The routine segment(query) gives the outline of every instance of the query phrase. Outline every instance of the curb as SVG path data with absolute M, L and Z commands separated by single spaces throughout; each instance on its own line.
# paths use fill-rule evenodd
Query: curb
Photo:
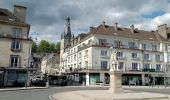
M 40 89 L 48 89 L 48 87 L 38 87 L 34 88 L 21 88 L 9 89 L 0 89 L 0 92 L 11 91 L 16 91 L 23 90 L 27 90 Z
M 49 95 L 49 99 L 52 100 L 58 100 L 54 98 L 53 95 Z

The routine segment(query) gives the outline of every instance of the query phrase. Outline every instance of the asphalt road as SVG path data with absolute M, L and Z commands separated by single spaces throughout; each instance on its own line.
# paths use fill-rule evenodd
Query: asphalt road
M 109 88 L 107 87 L 51 87 L 48 89 L 40 89 L 26 90 L 10 91 L 0 92 L 0 100 L 49 100 L 48 96 L 53 94 L 56 93 L 68 91 L 85 90 L 105 90 Z M 133 88 L 124 88 L 127 90 L 131 90 L 136 91 L 157 93 L 166 94 L 170 94 L 170 88 L 166 89 L 162 88 L 163 89 L 157 88 L 135 88 L 131 87 Z
M 66 91 L 70 91 L 83 90 L 99 90 L 104 89 L 102 90 L 108 89 L 108 88 L 92 87 L 94 88 L 90 87 L 51 87 L 48 89 L 39 89 L 27 90 L 11 91 L 0 92 L 0 100 L 49 100 L 48 96 L 52 94 Z

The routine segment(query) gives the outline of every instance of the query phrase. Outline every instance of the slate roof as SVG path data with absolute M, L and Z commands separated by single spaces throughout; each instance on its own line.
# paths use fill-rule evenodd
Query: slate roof
M 143 40 L 156 41 L 169 41 L 163 37 L 156 31 L 147 31 L 135 29 L 134 33 L 131 32 L 130 28 L 126 28 L 118 27 L 116 31 L 114 26 L 104 25 L 106 26 L 100 25 L 97 27 L 93 27 L 93 29 L 90 33 L 89 31 L 89 34 L 98 34 L 103 35 L 114 36 L 128 38 Z

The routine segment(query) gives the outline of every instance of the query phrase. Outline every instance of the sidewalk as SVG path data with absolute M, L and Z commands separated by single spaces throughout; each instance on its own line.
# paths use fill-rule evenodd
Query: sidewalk
M 127 90 L 120 94 L 113 94 L 111 93 L 107 90 L 87 90 L 83 91 L 84 90 L 80 91 L 74 91 L 59 93 L 54 94 L 54 95 L 48 97 L 52 100 L 169 100 L 169 99 L 168 95 L 154 93 L 140 92 L 127 91 Z
M 28 88 L 24 87 L 18 87 L 16 88 L 0 88 L 0 92 L 9 91 L 14 91 L 21 90 L 25 90 L 38 89 L 47 89 L 49 87 L 26 87 Z
M 123 86 L 121 87 L 125 89 L 132 88 L 137 88 L 140 89 L 138 88 L 146 89 L 170 89 L 170 86 L 168 86 L 165 88 L 165 86 L 161 85 L 163 86 L 159 86 L 158 85 L 154 86 L 153 87 L 151 86 Z

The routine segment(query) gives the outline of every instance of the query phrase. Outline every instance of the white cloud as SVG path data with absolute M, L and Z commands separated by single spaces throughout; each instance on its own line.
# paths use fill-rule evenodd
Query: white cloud
M 70 16 L 71 20 L 71 29 L 73 33 L 78 34 L 85 31 L 89 30 L 89 27 L 99 25 L 103 20 L 106 21 L 106 24 L 111 24 L 112 26 L 114 22 L 118 22 L 119 26 L 128 27 L 132 24 L 135 24 L 135 27 L 149 30 L 152 29 L 156 29 L 158 24 L 159 25 L 165 23 L 169 24 L 170 26 L 170 20 L 169 22 L 170 16 L 169 9 L 170 9 L 169 5 L 170 5 L 167 0 L 40 0 L 42 1 L 36 0 L 0 0 L 1 4 L 0 5 L 1 7 L 13 10 L 12 6 L 15 4 L 22 5 L 23 5 L 28 7 L 27 11 L 28 13 L 27 20 L 30 25 L 31 23 L 31 29 L 30 34 L 39 33 L 38 38 L 40 39 L 38 40 L 44 39 L 55 42 L 59 40 L 60 38 L 60 34 L 63 32 L 64 28 L 64 19 L 66 16 Z M 154 18 L 146 18 L 142 16 L 144 15 L 151 15 L 155 12 L 158 12 L 156 11 L 161 11 L 166 12 L 162 15 L 157 16 Z M 36 35 L 32 36 L 35 37 Z

